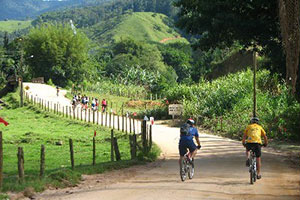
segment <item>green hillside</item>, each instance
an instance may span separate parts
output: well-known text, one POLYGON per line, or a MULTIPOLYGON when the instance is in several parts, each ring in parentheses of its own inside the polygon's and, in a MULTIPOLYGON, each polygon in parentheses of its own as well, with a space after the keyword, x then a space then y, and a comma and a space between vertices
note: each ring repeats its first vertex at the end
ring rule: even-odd
POLYGON ((9 33, 11 33, 17 30, 25 29, 26 28, 30 26, 31 26, 31 20, 23 21, 13 20, 9 20, 7 21, 0 21, 0 31, 4 32, 7 31, 9 33))
POLYGON ((136 40, 141 41, 153 43, 158 43, 163 40, 167 43, 175 41, 177 42, 180 41, 187 43, 189 42, 184 38, 180 38, 180 34, 176 31, 170 19, 166 15, 149 12, 135 12, 112 18, 106 21, 95 25, 88 29, 85 29, 88 35, 93 39, 97 41, 101 44, 105 46, 114 41, 118 41, 122 38, 132 38, 136 40))

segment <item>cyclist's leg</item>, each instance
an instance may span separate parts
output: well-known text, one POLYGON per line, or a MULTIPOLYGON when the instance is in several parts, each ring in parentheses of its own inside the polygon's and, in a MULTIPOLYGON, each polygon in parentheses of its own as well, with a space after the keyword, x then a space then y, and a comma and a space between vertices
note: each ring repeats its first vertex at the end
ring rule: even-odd
POLYGON ((261 174, 260 175, 261 167, 261 157, 257 157, 256 159, 257 167, 257 175, 260 176, 261 174))
POLYGON ((180 141, 179 144, 179 153, 180 157, 179 159, 179 163, 180 165, 184 156, 187 152, 187 148, 184 141, 180 141))
POLYGON ((256 156, 257 172, 258 177, 262 176, 261 175, 260 173, 261 171, 261 148, 260 144, 255 144, 254 153, 255 151, 256 156))
POLYGON ((197 147, 193 141, 189 141, 188 144, 188 148, 191 154, 191 159, 192 159, 196 156, 197 152, 197 147))
POLYGON ((250 164, 250 160, 249 162, 250 156, 250 151, 252 144, 251 143, 247 143, 246 146, 246 159, 247 157, 246 164, 247 168, 250 164))

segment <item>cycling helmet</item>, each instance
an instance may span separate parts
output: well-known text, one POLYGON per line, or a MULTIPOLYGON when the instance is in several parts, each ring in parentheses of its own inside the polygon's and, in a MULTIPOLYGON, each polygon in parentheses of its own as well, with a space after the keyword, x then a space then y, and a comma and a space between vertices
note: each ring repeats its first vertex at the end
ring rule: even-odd
POLYGON ((194 125, 195 123, 195 121, 191 118, 189 118, 186 123, 191 124, 189 125, 194 125))
POLYGON ((251 124, 256 123, 258 124, 259 122, 259 118, 257 117, 252 117, 250 121, 251 124))

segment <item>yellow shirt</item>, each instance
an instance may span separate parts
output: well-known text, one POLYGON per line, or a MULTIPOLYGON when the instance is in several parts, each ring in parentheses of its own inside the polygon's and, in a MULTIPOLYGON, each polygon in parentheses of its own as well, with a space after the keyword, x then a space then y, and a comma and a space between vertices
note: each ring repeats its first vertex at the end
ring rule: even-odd
POLYGON ((262 142, 261 137, 266 135, 266 133, 263 128, 259 125, 255 123, 253 124, 248 125, 244 132, 247 136, 246 142, 249 143, 257 143, 262 144, 262 142))

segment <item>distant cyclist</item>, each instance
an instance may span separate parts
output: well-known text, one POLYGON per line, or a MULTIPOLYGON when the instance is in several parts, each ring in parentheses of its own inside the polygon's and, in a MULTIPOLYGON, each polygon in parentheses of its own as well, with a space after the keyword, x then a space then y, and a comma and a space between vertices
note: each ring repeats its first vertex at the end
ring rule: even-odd
POLYGON ((187 149, 189 149, 189 157, 192 161, 198 151, 196 150, 201 148, 198 131, 194 126, 195 123, 193 119, 188 119, 186 123, 181 126, 180 131, 179 151, 180 157, 179 162, 180 164, 184 156, 187 152, 187 149), (196 146, 193 140, 194 136, 198 145, 199 146, 196 146))
POLYGON ((246 148, 246 155, 247 157, 246 166, 249 166, 249 159, 250 155, 249 151, 252 149, 256 156, 257 170, 257 179, 261 179, 260 169, 261 171, 261 154, 262 136, 264 139, 264 146, 267 146, 268 142, 268 141, 265 130, 259 124, 259 120, 257 117, 253 117, 250 121, 250 123, 245 130, 244 133, 242 141, 243 144, 246 148))
POLYGON ((57 92, 57 96, 59 96, 59 93, 60 89, 57 85, 56 88, 57 92))

